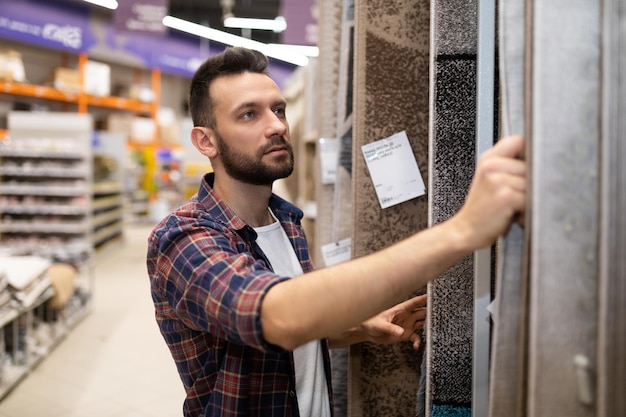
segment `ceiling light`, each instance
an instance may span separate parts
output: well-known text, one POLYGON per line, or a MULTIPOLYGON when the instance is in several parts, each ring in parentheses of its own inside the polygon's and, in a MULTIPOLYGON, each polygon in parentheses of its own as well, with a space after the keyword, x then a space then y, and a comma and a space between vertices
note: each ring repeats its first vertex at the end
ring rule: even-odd
POLYGON ((118 8, 118 2, 115 0, 83 0, 86 2, 103 7, 114 10, 118 8))
POLYGON ((167 27, 208 39, 224 44, 234 46, 239 46, 260 51, 269 57, 300 66, 306 66, 309 61, 307 56, 301 54, 283 50, 279 48, 274 48, 266 44, 218 30, 201 25, 171 16, 167 16, 163 18, 163 24, 167 27))
POLYGON ((315 46, 300 45, 286 44, 276 44, 272 43, 267 46, 274 48, 278 48, 300 54, 310 57, 319 57, 319 47, 315 46))
POLYGON ((225 18, 223 23, 225 27, 249 29, 266 30, 271 30, 278 33, 284 31, 287 27, 286 20, 281 16, 277 17, 274 19, 241 18, 230 16, 225 18))

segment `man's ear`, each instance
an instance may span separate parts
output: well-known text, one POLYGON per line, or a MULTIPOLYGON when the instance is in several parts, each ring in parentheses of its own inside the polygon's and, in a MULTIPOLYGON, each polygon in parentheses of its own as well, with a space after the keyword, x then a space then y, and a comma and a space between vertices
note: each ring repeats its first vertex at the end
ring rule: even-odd
POLYGON ((217 155, 217 147, 215 142, 215 138, 213 129, 205 127, 193 127, 191 134, 191 139, 194 146, 198 149, 200 153, 210 158, 212 158, 217 155))

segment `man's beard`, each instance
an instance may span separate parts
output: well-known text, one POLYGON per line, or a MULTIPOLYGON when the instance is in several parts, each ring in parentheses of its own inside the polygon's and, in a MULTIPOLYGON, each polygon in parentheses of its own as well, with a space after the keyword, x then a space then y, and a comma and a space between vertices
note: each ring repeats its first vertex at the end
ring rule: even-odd
POLYGON ((248 155, 235 150, 226 143, 218 132, 214 130, 222 163, 227 174, 233 178, 242 182, 255 185, 272 185, 275 180, 288 177, 293 172, 294 166, 294 157, 292 145, 286 141, 284 137, 276 137, 268 144, 259 149, 254 157, 248 155), (264 163, 262 159, 264 155, 272 146, 282 145, 286 147, 289 155, 283 156, 276 163, 271 165, 264 163))

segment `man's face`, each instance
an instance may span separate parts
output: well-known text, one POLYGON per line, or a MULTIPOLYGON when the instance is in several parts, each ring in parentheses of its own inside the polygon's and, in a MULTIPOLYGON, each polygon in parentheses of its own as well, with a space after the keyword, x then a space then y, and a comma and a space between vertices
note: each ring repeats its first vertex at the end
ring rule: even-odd
POLYGON ((293 150, 289 140, 289 128, 285 114, 285 101, 277 85, 267 75, 247 72, 246 73, 221 77, 211 83, 210 90, 215 106, 216 127, 213 129, 218 150, 218 158, 227 174, 242 182, 258 185, 271 185, 275 180, 289 176, 293 172, 294 160, 293 150))

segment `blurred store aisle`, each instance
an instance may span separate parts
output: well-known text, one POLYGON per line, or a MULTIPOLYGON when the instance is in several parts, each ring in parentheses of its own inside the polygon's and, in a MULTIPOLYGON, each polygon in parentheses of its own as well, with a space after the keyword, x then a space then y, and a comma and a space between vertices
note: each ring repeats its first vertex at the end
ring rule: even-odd
POLYGON ((117 248, 111 248, 97 258, 94 270, 95 282, 93 311, 54 349, 49 356, 6 397, 0 403, 0 417, 174 417, 182 415, 183 389, 170 355, 155 322, 145 264, 146 242, 151 226, 128 225, 124 232, 124 239, 117 248))

